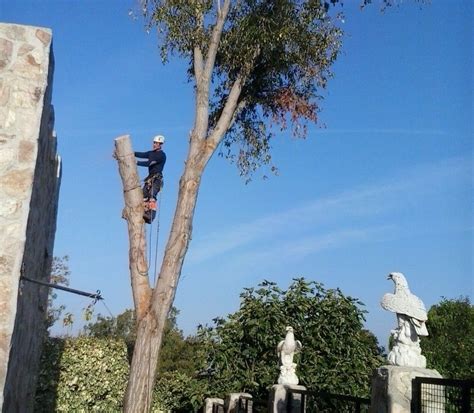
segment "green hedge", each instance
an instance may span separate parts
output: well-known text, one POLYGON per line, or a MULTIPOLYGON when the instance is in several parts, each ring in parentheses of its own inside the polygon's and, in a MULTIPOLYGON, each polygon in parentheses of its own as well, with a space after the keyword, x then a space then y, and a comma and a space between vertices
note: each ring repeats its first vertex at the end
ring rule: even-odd
MULTIPOLYGON (((70 412, 121 412, 123 399, 129 372, 129 366, 125 341, 118 339, 108 339, 89 337, 67 338, 49 338, 44 344, 36 393, 35 413, 70 412)), ((187 413, 197 411, 203 405, 206 394, 206 384, 179 372, 169 372, 162 375, 157 382, 154 390, 152 413, 163 412, 161 410, 187 413)))
POLYGON ((37 386, 35 412, 121 412, 123 396, 126 387, 129 370, 129 365, 127 359, 127 350, 124 342, 118 340, 81 337, 70 339, 51 338, 44 343, 41 361, 40 373, 37 386))

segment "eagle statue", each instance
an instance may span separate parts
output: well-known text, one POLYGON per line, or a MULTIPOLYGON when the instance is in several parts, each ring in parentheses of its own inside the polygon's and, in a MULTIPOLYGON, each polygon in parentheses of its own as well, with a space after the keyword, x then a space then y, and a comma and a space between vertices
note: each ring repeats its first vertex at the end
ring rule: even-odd
POLYGON ((296 374, 296 365, 293 361, 294 354, 299 352, 302 348, 301 341, 295 340, 293 328, 289 325, 286 329, 286 334, 285 339, 280 342, 277 347, 277 352, 281 362, 280 369, 280 374, 278 378, 278 384, 287 385, 298 385, 299 380, 296 374))
POLYGON ((402 273, 393 272, 389 274, 387 279, 391 279, 395 285, 395 289, 394 294, 387 293, 382 297, 381 306, 386 310, 396 313, 398 319, 402 315, 408 318, 418 336, 428 336, 428 333, 425 322, 427 321, 427 313, 423 302, 416 296, 410 292, 406 279, 402 273))
POLYGON ((284 366, 289 366, 293 364, 293 360, 294 354, 299 352, 302 347, 301 341, 295 340, 293 327, 287 325, 286 330, 286 334, 285 339, 280 342, 277 347, 277 351, 280 358, 281 364, 284 366))

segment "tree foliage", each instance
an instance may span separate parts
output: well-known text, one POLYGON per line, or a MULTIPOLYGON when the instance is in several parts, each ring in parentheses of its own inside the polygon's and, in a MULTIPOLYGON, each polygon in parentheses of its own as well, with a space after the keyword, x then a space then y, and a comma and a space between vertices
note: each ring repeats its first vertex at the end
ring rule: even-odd
MULTIPOLYGON (((69 256, 66 255, 62 257, 53 257, 50 279, 50 283, 66 286, 69 286, 69 279, 71 272, 69 268, 69 256)), ((53 326, 56 321, 58 321, 66 308, 64 305, 55 306, 54 302, 57 297, 56 289, 50 288, 48 292, 48 308, 46 322, 47 329, 53 326)), ((66 314, 66 318, 72 315, 66 314)))
MULTIPOLYGON (((159 364, 159 373, 173 373, 177 372, 183 374, 193 377, 199 369, 201 361, 199 357, 200 353, 199 344, 194 337, 185 337, 182 331, 178 328, 177 319, 180 311, 173 306, 167 320, 159 364)), ((115 317, 105 317, 100 314, 97 317, 97 321, 87 324, 84 329, 84 333, 88 336, 99 338, 110 338, 123 340, 126 343, 130 356, 133 352, 136 336, 136 328, 135 312, 128 308, 124 312, 115 317)))
POLYGON ((136 336, 136 330, 135 315, 134 311, 130 309, 126 309, 124 312, 115 317, 109 317, 98 314, 95 322, 88 323, 84 328, 85 335, 98 338, 108 338, 121 339, 125 342, 130 353, 132 352, 136 336))
POLYGON ((271 125, 276 125, 282 130, 291 126, 293 134, 300 137, 306 136, 306 123, 316 121, 322 92, 331 76, 331 66, 336 59, 341 45, 342 31, 334 14, 329 13, 330 3, 311 0, 305 1, 283 0, 278 1, 260 0, 231 1, 228 14, 219 39, 215 37, 214 24, 222 10, 219 1, 197 0, 149 0, 144 2, 149 25, 157 27, 161 42, 161 55, 165 62, 172 52, 189 59, 189 78, 195 80, 200 73, 198 64, 201 53, 206 56, 213 43, 219 42, 211 75, 212 83, 206 136, 216 129, 234 87, 238 83, 241 88, 232 122, 224 137, 220 153, 235 161, 243 175, 248 176, 261 164, 270 164, 270 141, 273 136, 271 125))
POLYGON ((199 335, 207 344, 210 387, 222 395, 232 391, 249 391, 262 405, 266 402, 269 386, 276 384, 279 373, 276 346, 285 337, 285 327, 289 325, 295 329, 295 337, 303 343, 302 353, 296 357, 297 373, 301 383, 312 390, 367 397, 369 390, 369 380, 372 370, 383 363, 375 337, 363 329, 364 313, 359 300, 344 295, 339 289, 327 290, 319 283, 299 278, 294 280, 286 291, 281 289, 273 282, 265 281, 256 288, 245 289, 241 296, 241 305, 238 311, 223 319, 215 319, 212 327, 201 327, 199 335))
POLYGON ((460 379, 473 379, 474 353, 474 307, 470 302, 469 298, 465 297, 461 297, 457 299, 449 299, 443 298, 441 302, 431 307, 428 313, 428 321, 427 326, 429 335, 421 340, 421 346, 424 354, 427 359, 428 368, 432 368, 438 370, 444 377, 460 379))
POLYGON ((155 385, 154 398, 154 405, 159 406, 161 411, 168 411, 176 413, 185 413, 198 412, 204 404, 206 397, 209 397, 209 389, 206 382, 194 376, 176 371, 161 374, 155 385))

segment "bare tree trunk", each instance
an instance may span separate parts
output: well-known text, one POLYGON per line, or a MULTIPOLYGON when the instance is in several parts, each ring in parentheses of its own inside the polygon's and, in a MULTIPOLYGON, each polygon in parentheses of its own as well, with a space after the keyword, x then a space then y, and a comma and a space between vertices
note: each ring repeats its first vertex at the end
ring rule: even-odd
POLYGON ((152 290, 149 284, 146 254, 146 241, 143 217, 143 195, 137 170, 136 163, 129 136, 125 135, 115 139, 115 155, 118 161, 120 175, 122 180, 124 195, 125 207, 123 211, 123 218, 127 220, 129 236, 129 264, 134 302, 137 320, 143 318, 149 307, 152 290))
POLYGON ((128 223, 130 243, 130 269, 134 299, 137 312, 138 331, 132 361, 129 380, 124 401, 124 412, 134 412, 139 413, 148 412, 151 407, 154 384, 162 338, 166 320, 174 298, 179 277, 192 232, 192 223, 202 171, 209 156, 203 156, 206 152, 204 144, 192 142, 185 169, 180 181, 180 187, 176 211, 156 287, 152 293, 148 285, 148 277, 141 271, 146 268, 145 253, 146 249, 143 226, 143 200, 129 137, 124 136, 116 139, 116 155, 124 187, 125 209, 123 214, 128 223), (147 288, 142 284, 145 278, 147 288))
POLYGON ((157 328, 157 324, 155 316, 152 312, 148 312, 146 316, 139 321, 131 366, 129 379, 125 396, 123 412, 149 412, 152 405, 153 397, 153 391, 159 353, 162 337, 157 328))

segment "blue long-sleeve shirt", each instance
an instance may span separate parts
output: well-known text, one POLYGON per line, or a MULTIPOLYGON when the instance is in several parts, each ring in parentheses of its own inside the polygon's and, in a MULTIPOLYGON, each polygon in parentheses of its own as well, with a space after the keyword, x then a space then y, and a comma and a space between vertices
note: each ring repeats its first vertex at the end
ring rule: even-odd
POLYGON ((151 175, 157 174, 161 174, 163 170, 166 160, 166 154, 161 150, 151 150, 153 151, 141 152, 134 152, 135 157, 147 159, 146 161, 138 161, 137 164, 139 166, 143 166, 148 167, 149 173, 151 175))

